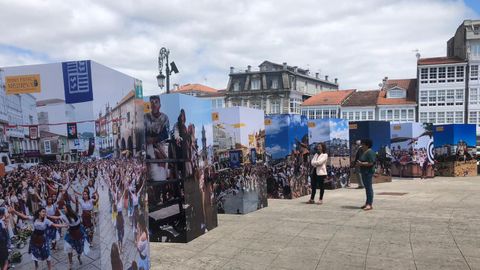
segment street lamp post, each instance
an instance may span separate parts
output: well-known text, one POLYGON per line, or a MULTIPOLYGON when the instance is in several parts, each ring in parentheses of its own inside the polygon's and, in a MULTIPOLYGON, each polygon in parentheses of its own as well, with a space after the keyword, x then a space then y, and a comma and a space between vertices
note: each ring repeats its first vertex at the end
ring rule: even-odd
POLYGON ((177 73, 179 72, 174 62, 169 63, 168 56, 169 58, 169 50, 164 47, 162 47, 159 52, 158 63, 159 73, 156 78, 157 78, 158 85, 161 89, 165 86, 164 82, 166 78, 166 94, 170 93, 170 76, 172 72, 177 73), (165 71, 166 75, 163 75, 162 71, 164 61, 165 63, 165 71))

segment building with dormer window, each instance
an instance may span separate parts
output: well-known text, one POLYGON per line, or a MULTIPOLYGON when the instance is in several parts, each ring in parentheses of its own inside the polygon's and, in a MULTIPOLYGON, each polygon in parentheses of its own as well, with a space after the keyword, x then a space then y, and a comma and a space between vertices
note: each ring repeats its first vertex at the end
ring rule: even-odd
POLYGON ((241 106, 264 110, 266 114, 277 114, 281 113, 300 114, 301 110, 300 105, 307 99, 323 91, 330 91, 338 89, 338 80, 330 81, 327 76, 321 79, 318 73, 311 77, 309 70, 287 65, 287 63, 279 64, 265 61, 259 65, 259 70, 252 70, 251 65, 245 70, 230 68, 229 80, 225 94, 225 101, 226 107, 237 106, 241 106))
POLYGON ((382 88, 377 99, 378 115, 378 120, 382 121, 401 122, 416 122, 416 109, 417 105, 416 100, 416 95, 417 79, 409 79, 389 80, 385 78, 382 84, 382 88))

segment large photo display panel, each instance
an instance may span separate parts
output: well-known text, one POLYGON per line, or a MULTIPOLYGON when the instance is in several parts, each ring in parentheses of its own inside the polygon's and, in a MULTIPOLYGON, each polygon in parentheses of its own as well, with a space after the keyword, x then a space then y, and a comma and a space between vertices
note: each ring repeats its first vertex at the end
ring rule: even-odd
POLYGON ((296 198, 310 194, 311 190, 308 180, 309 164, 309 156, 308 129, 306 116, 300 115, 280 114, 278 115, 269 115, 265 117, 265 125, 266 135, 265 139, 266 149, 266 157, 267 163, 270 169, 267 181, 268 198, 287 199, 296 198))
POLYGON ((438 176, 452 176, 456 177, 461 176, 477 176, 476 147, 476 128, 474 124, 451 124, 447 125, 434 125, 434 140, 435 150, 436 170, 438 176))
POLYGON ((48 268, 61 269, 126 269, 130 268, 145 269, 150 268, 145 178, 145 166, 142 150, 144 144, 143 125, 143 102, 141 98, 141 81, 92 61, 87 60, 48 64, 3 68, 2 80, 7 83, 4 95, 10 105, 9 112, 18 115, 8 123, 0 141, 5 142, 10 150, 9 155, 2 159, 5 169, 0 190, 0 213, 2 219, 0 228, 11 240, 1 243, 11 249, 9 253, 10 263, 16 269, 48 268))
POLYGON ((350 161, 349 138, 349 129, 348 120, 333 118, 329 118, 325 119, 313 119, 308 121, 309 147, 312 156, 318 143, 324 143, 326 147, 328 156, 327 167, 327 179, 325 183, 327 188, 334 189, 342 187, 346 187, 349 183, 350 173, 350 161))
MULTIPOLYGON (((375 172, 373 178, 373 183, 392 182, 391 171, 390 132, 390 123, 385 121, 356 121, 349 123, 349 135, 351 156, 350 156, 352 165, 355 164, 355 160, 360 147, 360 141, 363 139, 369 139, 373 142, 372 149, 376 154, 375 172)), ((353 167, 350 177, 352 183, 358 183, 359 172, 358 167, 353 167)))
POLYGON ((412 178, 418 177, 423 178, 430 178, 434 177, 434 151, 433 128, 433 124, 423 123, 391 123, 391 149, 392 157, 391 168, 392 176, 412 178))
POLYGON ((150 239, 155 242, 188 242, 216 227, 217 223, 216 201, 214 193, 215 174, 213 164, 213 136, 211 102, 182 94, 163 94, 165 95, 145 97, 145 121, 146 149, 148 180, 150 239))
POLYGON ((267 198, 267 182, 268 168, 265 163, 265 135, 264 112, 260 110, 242 107, 234 107, 230 108, 222 108, 214 110, 212 114, 214 138, 214 166, 217 177, 216 182, 215 195, 217 199, 217 208, 219 213, 236 214, 243 214, 255 211, 268 205, 267 198))

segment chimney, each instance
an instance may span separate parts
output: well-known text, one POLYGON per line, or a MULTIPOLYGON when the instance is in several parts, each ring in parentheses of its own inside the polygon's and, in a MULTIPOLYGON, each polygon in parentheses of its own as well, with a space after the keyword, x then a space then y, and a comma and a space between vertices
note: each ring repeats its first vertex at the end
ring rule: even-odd
POLYGON ((283 62, 283 69, 286 70, 287 70, 287 62, 283 62))
POLYGON ((328 77, 330 76, 326 75, 325 76, 325 80, 328 81, 328 77))
POLYGON ((338 78, 335 78, 334 81, 335 84, 338 84, 338 78))
POLYGON ((315 78, 319 79, 319 72, 316 72, 315 74, 315 78))
POLYGON ((298 67, 296 66, 293 67, 295 73, 299 72, 298 71, 298 67))
POLYGON ((176 92, 177 91, 179 90, 179 84, 175 83, 174 85, 173 83, 173 86, 176 92))
POLYGON ((247 72, 251 72, 251 65, 248 65, 247 68, 247 72))
POLYGON ((234 67, 230 67, 230 74, 234 73, 234 67))

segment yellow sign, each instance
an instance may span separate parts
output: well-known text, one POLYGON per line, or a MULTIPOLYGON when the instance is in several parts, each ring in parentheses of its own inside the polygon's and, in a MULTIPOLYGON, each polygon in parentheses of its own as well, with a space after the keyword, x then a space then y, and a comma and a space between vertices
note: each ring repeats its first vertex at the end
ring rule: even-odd
POLYGON ((265 119, 264 121, 264 125, 267 126, 272 124, 272 120, 270 119, 265 119))
POLYGON ((310 128, 314 128, 316 125, 316 123, 314 122, 308 122, 308 127, 310 128))
POLYGON ((349 124, 349 129, 357 129, 358 128, 357 124, 349 124))
POLYGON ((237 124, 236 124, 231 125, 235 128, 240 128, 246 126, 244 123, 239 123, 237 124))
POLYGON ((31 75, 9 76, 5 76, 5 90, 7 95, 18 94, 41 93, 41 89, 40 74, 33 74, 31 75))
POLYGON ((401 126, 399 125, 394 125, 394 128, 392 129, 397 130, 401 130, 401 126))
POLYGON ((438 126, 437 128, 436 126, 436 131, 439 132, 443 132, 444 131, 444 127, 442 126, 438 126))
POLYGON ((212 121, 218 121, 219 119, 219 113, 217 112, 213 112, 212 115, 212 121))
POLYGON ((144 109, 144 113, 151 113, 151 106, 150 102, 145 102, 143 103, 144 109))

